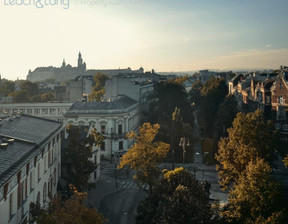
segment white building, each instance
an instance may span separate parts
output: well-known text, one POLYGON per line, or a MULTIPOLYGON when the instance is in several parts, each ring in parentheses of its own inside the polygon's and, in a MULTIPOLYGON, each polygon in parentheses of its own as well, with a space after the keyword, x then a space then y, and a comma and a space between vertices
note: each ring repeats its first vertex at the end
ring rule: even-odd
POLYGON ((148 78, 143 75, 135 74, 134 76, 132 75, 125 75, 114 76, 110 79, 106 80, 105 85, 105 99, 110 100, 108 99, 112 100, 120 95, 125 95, 130 98, 142 104, 146 102, 149 94, 153 93, 154 87, 154 82, 151 82, 148 78))
POLYGON ((29 207, 31 202, 39 202, 41 206, 46 203, 48 199, 48 194, 55 195, 58 181, 61 171, 61 140, 60 133, 62 129, 62 124, 58 122, 26 115, 19 115, 15 116, 1 115, 0 132, 0 219, 0 223, 19 224, 28 223, 29 219, 29 207))
POLYGON ((105 157, 110 159, 117 158, 127 151, 127 149, 131 146, 132 142, 125 138, 126 134, 131 131, 135 130, 139 127, 140 119, 140 104, 134 100, 125 96, 121 96, 113 101, 109 102, 75 102, 70 108, 64 115, 64 125, 71 124, 80 126, 88 126, 92 125, 100 132, 106 137, 101 147, 101 154, 105 157))
POLYGON ((0 113, 5 113, 7 114, 20 112, 23 114, 31 115, 44 118, 55 120, 62 122, 63 120, 63 114, 71 107, 73 103, 65 103, 59 102, 51 103, 47 102, 49 103, 18 103, 4 104, 0 104, 0 113))

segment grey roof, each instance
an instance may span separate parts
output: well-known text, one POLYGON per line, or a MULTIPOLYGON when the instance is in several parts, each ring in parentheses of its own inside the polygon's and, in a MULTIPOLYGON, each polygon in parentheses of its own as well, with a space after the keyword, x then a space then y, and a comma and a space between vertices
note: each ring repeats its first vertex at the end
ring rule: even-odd
POLYGON ((0 128, 0 136, 10 136, 11 138, 18 139, 22 139, 29 142, 33 142, 37 144, 39 144, 45 140, 49 135, 53 133, 61 127, 61 123, 59 122, 54 121, 37 117, 34 117, 26 115, 21 115, 21 117, 19 118, 12 118, 12 121, 7 121, 7 119, 2 120, 2 125, 0 128))
POLYGON ((110 102, 75 102, 65 114, 64 116, 66 116, 70 114, 96 114, 111 113, 115 113, 128 112, 135 108, 138 104, 136 101, 126 96, 122 96, 110 102))
POLYGON ((0 127, 0 135, 1 143, 4 138, 11 138, 15 139, 15 142, 11 144, 5 149, 0 148, 0 186, 1 186, 23 167, 26 163, 30 161, 34 156, 38 154, 40 149, 54 133, 62 128, 62 124, 59 122, 53 121, 46 119, 25 115, 21 115, 20 119, 13 117, 11 121, 8 121, 8 118, 2 120, 0 127))

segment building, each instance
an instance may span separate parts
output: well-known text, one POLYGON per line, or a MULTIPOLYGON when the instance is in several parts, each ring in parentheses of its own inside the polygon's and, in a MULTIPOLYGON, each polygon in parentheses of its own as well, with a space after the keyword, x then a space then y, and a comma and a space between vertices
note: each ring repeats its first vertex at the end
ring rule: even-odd
POLYGON ((61 82, 69 80, 73 80, 77 77, 80 76, 80 77, 85 76, 92 76, 92 77, 98 73, 102 73, 107 75, 111 77, 122 73, 143 73, 143 67, 138 70, 131 70, 131 68, 123 69, 93 69, 87 70, 86 67, 86 63, 84 62, 82 58, 82 54, 79 52, 78 56, 77 67, 74 67, 69 64, 67 65, 64 59, 61 66, 62 67, 55 67, 51 66, 45 67, 38 67, 33 71, 29 70, 27 77, 27 81, 28 80, 32 82, 40 82, 42 81, 51 79, 57 82, 61 82))
POLYGON ((43 206, 48 200, 48 194, 56 195, 58 181, 61 171, 61 140, 60 133, 62 130, 62 124, 58 122, 26 115, 1 115, 0 128, 0 219, 0 223, 8 223, 13 224, 28 223, 29 219, 29 207, 31 202, 38 202, 43 206))
POLYGON ((46 103, 20 103, 4 104, 0 104, 0 113, 5 113, 7 114, 20 112, 23 114, 31 115, 58 121, 63 122, 63 114, 71 107, 73 103, 59 102, 50 102, 46 103))
POLYGON ((132 75, 119 75, 117 76, 113 76, 112 78, 105 81, 105 99, 108 100, 112 100, 120 95, 125 95, 130 98, 142 104, 146 102, 149 94, 153 93, 154 87, 154 82, 149 79, 148 77, 135 75, 131 76, 132 75))
POLYGON ((273 120, 275 124, 275 128, 279 130, 283 135, 284 137, 288 139, 288 73, 288 69, 281 67, 280 70, 269 73, 250 73, 243 75, 237 75, 229 81, 229 93, 234 95, 237 101, 239 110, 245 112, 253 111, 258 108, 263 110, 265 118, 273 120))
POLYGON ((126 96, 117 96, 119 97, 110 102, 75 102, 64 115, 64 125, 70 124, 89 127, 91 125, 104 135, 105 139, 101 147, 101 155, 109 159, 117 159, 130 148, 132 142, 125 138, 125 137, 128 132, 137 130, 139 126, 140 120, 140 104, 134 100, 126 96))

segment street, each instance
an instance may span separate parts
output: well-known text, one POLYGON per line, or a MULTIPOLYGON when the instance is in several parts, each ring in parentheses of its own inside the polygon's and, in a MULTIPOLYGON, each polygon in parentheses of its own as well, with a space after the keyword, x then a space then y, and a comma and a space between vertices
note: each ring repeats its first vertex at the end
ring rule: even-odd
POLYGON ((147 194, 144 190, 140 190, 136 187, 135 186, 127 188, 126 188, 112 194, 106 196, 102 201, 99 208, 99 212, 101 212, 105 217, 109 219, 109 223, 112 224, 131 224, 135 223, 135 216, 137 212, 138 203, 145 198, 147 194))
POLYGON ((96 188, 91 189, 89 196, 89 204, 92 206, 97 208, 99 212, 103 214, 105 218, 109 219, 109 224, 131 224, 135 223, 135 217, 137 213, 137 209, 139 202, 143 200, 147 195, 147 186, 141 186, 137 185, 133 178, 134 172, 128 169, 119 170, 115 169, 115 164, 107 161, 101 161, 101 175, 99 180, 96 184, 96 188))

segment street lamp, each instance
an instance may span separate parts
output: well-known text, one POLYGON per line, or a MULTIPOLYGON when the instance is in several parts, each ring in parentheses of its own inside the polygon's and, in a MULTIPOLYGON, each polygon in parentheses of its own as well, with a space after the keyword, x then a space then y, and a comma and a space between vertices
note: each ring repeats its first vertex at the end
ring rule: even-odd
POLYGON ((181 137, 180 141, 179 146, 182 146, 183 150, 183 167, 185 163, 185 156, 186 150, 186 146, 190 146, 191 144, 190 145, 190 140, 187 140, 186 137, 181 137))

